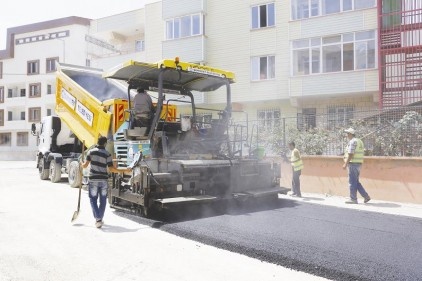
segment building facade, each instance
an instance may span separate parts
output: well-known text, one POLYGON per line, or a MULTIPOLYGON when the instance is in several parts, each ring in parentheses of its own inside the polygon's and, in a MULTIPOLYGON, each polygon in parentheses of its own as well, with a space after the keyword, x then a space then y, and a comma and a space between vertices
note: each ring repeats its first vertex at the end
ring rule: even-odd
MULTIPOLYGON (((128 60, 153 62, 165 58, 179 57, 183 61, 188 61, 234 71, 236 75, 236 82, 232 87, 233 108, 247 115, 249 120, 255 120, 267 129, 279 124, 280 118, 293 117, 298 126, 313 127, 318 126, 315 116, 324 112, 328 116, 324 126, 344 126, 360 111, 380 108, 396 89, 404 89, 397 86, 396 73, 405 68, 404 76, 412 72, 412 102, 421 101, 420 65, 421 43, 421 4, 416 0, 300 0, 276 1, 253 0, 249 1, 195 0, 163 0, 150 2, 141 9, 99 19, 90 20, 73 17, 9 29, 7 49, 0 52, 0 149, 4 158, 8 150, 20 151, 11 158, 22 154, 22 158, 36 150, 35 138, 30 137, 30 124, 39 120, 41 116, 54 113, 54 70, 50 63, 55 61, 106 69, 128 60), (400 52, 401 56, 391 56, 396 53, 390 48, 409 45, 411 35, 413 47, 400 52), (392 31, 394 36, 390 41, 386 39, 392 31), (44 37, 56 33, 56 38, 44 37), (393 61, 396 66, 395 71, 391 66, 393 61)), ((211 106, 225 103, 225 97, 217 91, 210 95, 195 94, 198 102, 211 106)))

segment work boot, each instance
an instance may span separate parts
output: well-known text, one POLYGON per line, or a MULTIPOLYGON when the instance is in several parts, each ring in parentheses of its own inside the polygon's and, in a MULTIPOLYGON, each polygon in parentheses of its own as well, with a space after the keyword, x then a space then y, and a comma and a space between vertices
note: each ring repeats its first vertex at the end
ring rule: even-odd
POLYGON ((95 224, 95 225, 97 228, 101 228, 103 225, 103 221, 101 220, 97 220, 95 224))
POLYGON ((369 196, 364 199, 364 203, 368 203, 371 199, 369 196))
POLYGON ((347 204, 358 204, 357 200, 350 199, 344 202, 347 204))

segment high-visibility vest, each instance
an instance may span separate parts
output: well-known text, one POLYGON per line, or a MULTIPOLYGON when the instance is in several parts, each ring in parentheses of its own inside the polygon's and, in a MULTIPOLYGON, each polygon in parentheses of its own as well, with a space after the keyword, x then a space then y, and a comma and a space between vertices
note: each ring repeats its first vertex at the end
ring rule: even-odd
MULTIPOLYGON (((361 139, 356 138, 357 143, 355 151, 351 160, 350 159, 350 163, 358 163, 362 164, 364 160, 364 145, 361 139)), ((346 160, 348 156, 348 146, 345 151, 345 155, 344 156, 346 160)))
POLYGON ((298 171, 303 169, 303 163, 300 157, 298 158, 295 157, 295 152, 300 155, 300 154, 297 148, 293 149, 291 153, 291 157, 290 161, 294 171, 298 171))

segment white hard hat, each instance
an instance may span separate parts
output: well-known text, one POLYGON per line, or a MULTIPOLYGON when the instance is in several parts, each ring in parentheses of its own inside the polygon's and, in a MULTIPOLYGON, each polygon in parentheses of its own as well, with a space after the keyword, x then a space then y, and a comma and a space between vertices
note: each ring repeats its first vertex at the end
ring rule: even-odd
POLYGON ((349 134, 355 135, 355 130, 354 129, 350 127, 351 128, 346 129, 345 132, 347 133, 351 133, 349 134))

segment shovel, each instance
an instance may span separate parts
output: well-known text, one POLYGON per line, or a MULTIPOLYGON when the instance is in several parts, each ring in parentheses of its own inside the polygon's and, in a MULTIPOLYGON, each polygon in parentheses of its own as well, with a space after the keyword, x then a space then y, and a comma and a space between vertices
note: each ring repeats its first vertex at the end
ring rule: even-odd
MULTIPOLYGON (((77 209, 74 213, 72 217, 71 222, 75 221, 77 218, 79 214, 80 206, 81 197, 82 181, 79 184, 79 191, 78 200, 77 209)), ((82 150, 81 159, 83 159, 84 150, 85 146, 85 142, 83 140, 82 145, 82 150)), ((83 172, 81 164, 79 168, 80 172, 80 177, 82 180, 83 172)))

